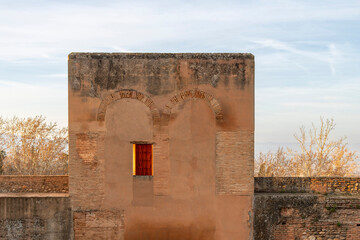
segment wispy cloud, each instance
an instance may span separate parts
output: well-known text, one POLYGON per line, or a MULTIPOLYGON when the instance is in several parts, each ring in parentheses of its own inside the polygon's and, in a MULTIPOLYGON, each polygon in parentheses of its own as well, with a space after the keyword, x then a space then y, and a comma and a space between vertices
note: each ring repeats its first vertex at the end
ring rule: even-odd
MULTIPOLYGON (((0 110, 3 115, 25 115, 42 114, 47 116, 52 120, 66 124, 67 110, 66 56, 71 52, 91 51, 124 52, 250 52, 255 54, 256 68, 256 136, 257 142, 267 142, 271 141, 284 142, 290 141, 292 131, 305 122, 316 121, 319 115, 333 116, 343 126, 342 131, 347 132, 360 121, 359 97, 360 87, 360 52, 358 24, 360 20, 360 2, 356 0, 343 1, 331 0, 312 1, 308 0, 273 0, 238 1, 232 0, 160 1, 114 1, 78 0, 48 1, 44 0, 20 1, 3 0, 0 9, 0 78, 0 101, 8 103, 0 110)), ((360 133, 354 127, 348 139, 359 139, 360 133)))
MULTIPOLYGON (((227 43, 235 32, 237 41, 239 36, 251 36, 257 38, 262 34, 266 34, 270 26, 284 23, 297 25, 302 22, 358 19, 360 7, 357 1, 351 1, 346 4, 335 1, 319 1, 315 2, 293 1, 257 1, 253 2, 243 1, 227 1, 223 2, 211 1, 197 1, 192 4, 176 1, 169 3, 162 1, 155 1, 150 3, 146 1, 110 1, 103 5, 87 4, 81 1, 56 3, 44 1, 40 1, 39 5, 32 6, 24 1, 22 7, 9 5, 4 5, 0 10, 0 34, 3 36, 0 41, 0 59, 11 60, 22 58, 49 58, 73 51, 98 51, 113 46, 120 46, 120 49, 138 49, 142 46, 149 48, 158 44, 168 43, 172 51, 184 49, 179 42, 190 41, 197 45, 215 43, 224 36, 227 43), (174 47, 171 42, 179 43, 174 47)), ((299 54, 303 54, 327 61, 327 57, 298 50, 279 41, 269 40, 261 40, 257 43, 299 54)), ((245 45, 247 40, 243 40, 237 44, 245 45)), ((272 28, 277 34, 281 28, 272 28)))
MULTIPOLYGON (((327 44, 327 51, 302 50, 291 45, 291 44, 280 41, 273 39, 263 39, 261 40, 253 40, 254 43, 258 44, 262 48, 271 48, 277 50, 288 52, 294 55, 303 57, 323 62, 327 63, 332 75, 334 76, 336 72, 335 65, 337 60, 340 60, 341 56, 341 52, 339 51, 334 43, 327 44)), ((304 65, 297 62, 295 64, 306 72, 310 72, 304 65)), ((289 59, 285 60, 289 62, 294 62, 289 59)))
POLYGON ((359 94, 360 88, 360 78, 353 78, 344 82, 315 84, 311 86, 293 87, 280 87, 256 88, 256 106, 262 106, 256 108, 256 138, 259 143, 263 143, 281 141, 290 143, 294 141, 292 135, 301 125, 308 125, 312 122, 317 123, 320 116, 334 118, 338 125, 334 137, 348 136, 349 142, 355 144, 354 146, 359 146, 360 140, 360 130, 356 127, 360 119, 360 115, 356 113, 360 111, 360 98, 359 94), (277 136, 274 140, 274 134, 277 136))

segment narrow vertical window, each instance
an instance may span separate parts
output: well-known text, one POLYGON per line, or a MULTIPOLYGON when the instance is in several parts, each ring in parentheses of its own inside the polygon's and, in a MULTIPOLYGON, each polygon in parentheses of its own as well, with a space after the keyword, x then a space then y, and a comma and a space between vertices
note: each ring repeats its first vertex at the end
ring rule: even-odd
POLYGON ((153 174, 153 167, 152 148, 152 144, 133 144, 133 175, 146 176, 152 176, 153 174))

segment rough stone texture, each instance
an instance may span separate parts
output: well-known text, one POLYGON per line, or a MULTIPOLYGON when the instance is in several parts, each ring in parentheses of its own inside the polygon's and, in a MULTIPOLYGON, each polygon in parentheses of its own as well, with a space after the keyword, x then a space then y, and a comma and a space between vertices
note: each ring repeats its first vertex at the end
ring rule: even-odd
POLYGON ((99 239, 114 235, 128 239, 252 239, 253 170, 254 118, 254 57, 250 54, 200 54, 72 53, 69 57, 69 128, 70 150, 69 183, 72 208, 75 212, 75 238, 94 236, 99 239), (154 176, 147 178, 132 176, 132 145, 134 141, 153 143, 153 162, 154 176), (99 227, 96 232, 85 220, 89 214, 104 214, 113 211, 120 212, 116 227, 99 227))
POLYGON ((255 178, 255 196, 254 195, 253 161, 254 141, 254 62, 252 54, 126 54, 74 53, 69 55, 69 129, 70 135, 69 190, 70 198, 66 196, 68 178, 64 176, 0 176, 0 239, 165 239, 253 239, 322 239, 360 239, 360 215, 359 178, 255 178), (154 176, 132 176, 132 145, 134 141, 153 143, 154 176))
POLYGON ((271 240, 306 239, 312 240, 319 239, 346 239, 351 240, 360 239, 360 199, 357 190, 357 184, 360 179, 356 178, 255 178, 255 189, 254 212, 255 217, 254 230, 254 239, 258 240, 267 239, 271 240))
POLYGON ((22 176, 10 175, 8 176, 4 175, 0 175, 0 195, 3 193, 68 193, 68 176, 22 176))
POLYGON ((72 238, 72 226, 70 202, 68 197, 61 198, 47 197, 35 197, 31 198, 27 197, 16 197, 14 198, 0 197, 0 239, 8 240, 19 239, 42 239, 46 240, 51 239, 57 240, 59 239, 68 240, 72 238))
MULTIPOLYGON (((214 222, 198 215, 198 208, 208 209, 214 202, 210 199, 206 202, 202 202, 202 206, 196 204, 201 198, 193 199, 195 208, 189 208, 197 217, 191 222, 183 222, 188 206, 180 203, 173 205, 171 222, 164 216, 156 221, 151 216, 165 207, 166 199, 154 201, 156 195, 162 198, 171 193, 167 192, 155 193, 149 191, 154 179, 150 177, 136 177, 133 182, 134 186, 133 201, 134 207, 142 209, 141 216, 142 221, 131 222, 125 232, 126 215, 124 211, 115 209, 105 210, 71 210, 69 197, 53 197, 57 194, 65 195, 59 187, 59 192, 16 192, 9 191, 0 195, 0 239, 70 239, 74 238, 79 239, 145 239, 149 236, 159 239, 215 239, 221 236, 217 235, 215 226, 217 221, 229 229, 240 227, 238 222, 229 221, 228 217, 236 213, 247 219, 249 227, 254 216, 254 239, 294 240, 299 239, 347 239, 351 240, 360 239, 360 198, 358 194, 348 192, 360 179, 352 178, 255 178, 254 214, 244 209, 247 199, 240 201, 235 195, 231 198, 221 195, 217 201, 224 201, 216 210, 218 219, 214 222), (335 187, 334 182, 339 183, 343 187, 328 188, 332 191, 321 193, 313 190, 304 183, 319 182, 326 186, 330 185, 335 187), (175 208, 180 208, 181 212, 177 212, 175 208)), ((10 176, 19 183, 26 184, 28 179, 42 179, 42 183, 59 180, 60 184, 67 176, 10 176)), ((7 176, 0 178, 0 185, 7 186, 11 182, 7 176)))
POLYGON ((105 239, 118 240, 123 239, 124 223, 124 217, 123 212, 117 211, 75 211, 73 214, 74 228, 75 232, 74 233, 75 239, 105 239))
POLYGON ((278 177, 280 178, 272 177, 257 177, 255 183, 255 192, 264 193, 262 192, 277 193, 275 192, 284 193, 324 193, 333 193, 340 192, 345 193, 360 194, 360 178, 353 178, 345 177, 347 178, 335 177, 315 177, 311 178, 307 177, 302 178, 300 177, 278 177))

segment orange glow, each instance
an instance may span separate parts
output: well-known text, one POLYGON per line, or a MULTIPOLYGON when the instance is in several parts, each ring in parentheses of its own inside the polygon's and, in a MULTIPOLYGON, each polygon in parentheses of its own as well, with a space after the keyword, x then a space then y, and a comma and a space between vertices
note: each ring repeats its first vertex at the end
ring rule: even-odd
MULTIPOLYGON (((153 145, 144 143, 146 144, 140 143, 142 144, 135 144, 137 143, 133 144, 133 176, 139 175, 152 176, 153 176, 154 172, 153 163, 153 145), (151 174, 148 170, 146 174, 145 174, 141 172, 143 171, 138 169, 138 173, 137 171, 137 167, 139 167, 139 164, 143 164, 143 159, 142 159, 144 156, 143 157, 141 153, 139 156, 137 156, 138 146, 140 147, 142 145, 150 145, 151 147, 151 152, 147 152, 151 154, 151 174), (140 157, 141 159, 139 160, 138 158, 140 157), (140 163, 138 162, 136 161, 140 161, 140 163)), ((143 166, 139 168, 142 169, 143 169, 144 166, 143 166)))
POLYGON ((135 177, 136 173, 136 144, 133 144, 133 174, 135 177))

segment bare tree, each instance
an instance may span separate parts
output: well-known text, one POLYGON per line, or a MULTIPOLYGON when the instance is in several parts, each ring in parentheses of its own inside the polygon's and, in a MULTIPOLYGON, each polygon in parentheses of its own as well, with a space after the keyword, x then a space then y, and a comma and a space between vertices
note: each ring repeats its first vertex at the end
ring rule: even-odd
POLYGON ((3 150, 1 150, 0 153, 0 175, 4 174, 3 173, 3 162, 6 157, 6 152, 3 150))
POLYGON ((348 149, 346 139, 345 137, 333 141, 330 137, 331 132, 334 130, 335 126, 333 119, 326 119, 320 118, 320 128, 317 128, 313 123, 310 130, 306 131, 305 127, 300 127, 300 133, 294 135, 295 138, 299 145, 299 150, 288 149, 286 153, 282 153, 282 158, 278 159, 277 161, 271 160, 272 152, 267 153, 268 157, 264 158, 261 152, 256 161, 256 165, 263 166, 262 168, 272 168, 264 173, 264 171, 260 171, 262 167, 258 167, 257 175, 262 176, 301 176, 305 177, 322 176, 351 176, 356 173, 358 166, 356 162, 357 156, 356 152, 348 149), (274 168, 274 162, 278 164, 274 168))
POLYGON ((2 147, 2 151, 6 151, 6 156, 3 160, 3 168, 4 174, 37 175, 46 175, 67 174, 68 150, 67 128, 58 128, 56 123, 46 123, 44 117, 40 116, 37 116, 33 118, 22 118, 14 117, 10 119, 0 119, 0 143, 2 147))
POLYGON ((284 176, 288 175, 291 170, 290 162, 286 151, 283 150, 283 148, 278 148, 277 152, 273 153, 269 151, 270 152, 264 153, 260 153, 256 160, 255 169, 256 176, 269 177, 273 177, 284 176))
POLYGON ((5 140, 3 131, 1 131, 2 127, 3 127, 5 122, 4 120, 0 115, 0 175, 4 174, 3 173, 3 164, 6 156, 5 145, 5 140))

